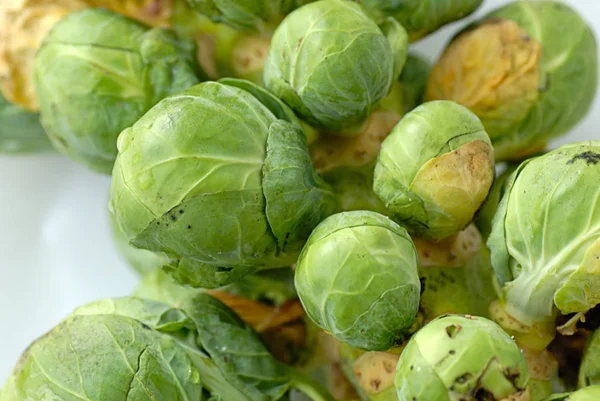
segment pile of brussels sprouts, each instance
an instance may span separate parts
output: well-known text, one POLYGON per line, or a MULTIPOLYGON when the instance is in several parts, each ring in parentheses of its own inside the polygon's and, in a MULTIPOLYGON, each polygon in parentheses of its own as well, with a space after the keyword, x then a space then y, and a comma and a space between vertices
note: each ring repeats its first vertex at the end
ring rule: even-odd
POLYGON ((410 51, 410 44, 445 25, 474 13, 483 0, 22 0, 0 5, 0 152, 16 154, 57 151, 99 173, 112 175, 109 210, 116 244, 141 277, 136 293, 83 305, 26 349, 0 391, 0 401, 70 400, 263 401, 289 400, 438 401, 600 401, 600 139, 549 148, 548 142, 569 132, 588 113, 596 92, 598 72, 596 38, 580 14, 559 1, 511 1, 456 33, 435 65, 410 51))

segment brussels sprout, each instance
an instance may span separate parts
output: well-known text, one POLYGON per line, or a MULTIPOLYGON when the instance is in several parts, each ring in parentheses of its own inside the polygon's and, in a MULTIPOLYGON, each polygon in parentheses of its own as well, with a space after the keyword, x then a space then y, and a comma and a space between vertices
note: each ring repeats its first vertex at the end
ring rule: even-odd
POLYGON ((597 385, 584 388, 569 394, 557 394, 550 397, 544 401, 597 401, 600 397, 600 386, 597 385))
POLYGON ((324 180, 331 185, 335 194, 337 202, 337 212, 360 210, 370 210, 384 215, 391 216, 391 212, 386 208, 373 191, 373 178, 374 162, 369 165, 355 168, 347 167, 339 167, 323 175, 324 180))
POLYGON ((273 30, 285 16, 296 8, 314 0, 187 0, 188 4, 194 9, 200 13, 210 18, 215 22, 227 24, 241 31, 254 31, 263 32, 273 30))
POLYGON ((406 32, 394 19, 387 19, 379 26, 365 14, 358 4, 342 0, 321 0, 302 7, 291 13, 275 31, 266 61, 264 75, 265 86, 290 106, 300 116, 314 126, 333 131, 339 135, 357 135, 360 131, 356 130, 366 119, 376 104, 388 94, 393 83, 399 75, 405 62, 407 50, 406 32))
POLYGON ((544 155, 524 161, 508 179, 503 196, 493 221, 491 233, 487 243, 491 251, 492 264, 502 288, 501 303, 500 307, 508 316, 503 326, 509 323, 509 317, 515 320, 519 337, 530 336, 528 340, 517 338, 526 347, 544 349, 554 336, 554 320, 557 313, 566 314, 576 313, 573 323, 583 314, 600 302, 600 282, 597 271, 600 252, 600 233, 597 228, 600 223, 600 211, 597 207, 598 191, 598 163, 600 159, 600 140, 565 145, 544 155))
POLYGON ((178 38, 173 32, 159 28, 151 29, 126 18, 101 9, 87 9, 70 14, 55 25, 36 54, 35 65, 35 82, 40 105, 42 122, 55 147, 75 160, 98 172, 110 174, 117 152, 116 138, 122 130, 132 124, 163 97, 199 82, 199 70, 195 60, 195 48, 192 42, 178 38))
POLYGON ((26 110, 10 103, 0 94, 0 153, 28 153, 49 151, 53 148, 43 128, 40 123, 38 114, 26 110))
POLYGON ((301 248, 313 228, 335 209, 335 201, 331 189, 313 170, 304 134, 293 113, 274 96, 247 81, 225 79, 218 82, 203 83, 161 101, 119 137, 119 154, 114 168, 111 195, 111 208, 131 244, 139 248, 167 254, 172 260, 167 268, 178 281, 197 287, 215 288, 228 284, 258 270, 288 266, 295 262, 301 248))
POLYGON ((375 167, 373 188, 377 195, 394 214, 394 219, 404 225, 414 234, 431 239, 443 239, 463 229, 472 222, 475 214, 486 198, 494 178, 494 158, 491 143, 479 119, 467 109, 455 103, 447 101, 435 101, 423 104, 405 116, 384 141, 375 167))
POLYGON ((435 31, 446 24, 456 21, 465 17, 472 13, 482 4, 483 0, 373 0, 353 0, 360 3, 365 7, 372 10, 376 16, 392 16, 405 27, 408 32, 410 41, 415 41, 435 31))
POLYGON ((530 399, 528 387, 529 377, 525 360, 518 347, 512 340, 498 325, 484 318, 465 315, 445 315, 434 320, 419 330, 410 340, 402 352, 398 362, 395 383, 399 401, 424 400, 449 401, 463 399, 520 400, 525 401, 530 399))
POLYGON ((266 349, 254 332, 241 321, 236 314, 215 298, 205 294, 198 294, 183 301, 180 308, 137 298, 106 299, 81 307, 47 334, 36 341, 24 354, 0 394, 0 400, 34 399, 73 400, 147 400, 149 393, 156 400, 213 400, 244 401, 285 400, 293 387, 306 393, 314 401, 333 400, 320 386, 277 361, 266 349))
POLYGON ((589 339, 584 352, 579 372, 578 387, 584 387, 594 385, 600 385, 600 359, 598 358, 600 347, 600 329, 597 329, 589 339))
POLYGON ((480 231, 484 238, 488 238, 492 229, 492 221, 504 192, 508 179, 518 166, 518 164, 511 164, 496 178, 490 190, 487 198, 477 214, 477 218, 475 221, 476 226, 480 231))
POLYGON ((548 141, 566 133, 584 117, 590 108, 596 92, 598 69, 596 40, 592 31, 581 17, 566 4, 556 1, 542 1, 530 2, 518 1, 509 4, 493 12, 477 24, 462 32, 453 40, 432 70, 427 87, 427 98, 453 100, 469 108, 480 117, 493 142, 498 160, 520 160, 545 148, 548 141))
POLYGON ((295 275, 296 289, 307 314, 317 325, 330 333, 335 338, 360 349, 371 350, 385 350, 405 339, 418 311, 420 287, 417 256, 414 245, 406 231, 386 217, 371 211, 354 211, 336 214, 324 220, 311 234, 299 257, 295 275))
POLYGON ((421 104, 422 104, 424 99, 426 86, 431 67, 430 63, 425 59, 415 54, 410 54, 409 52, 406 62, 399 79, 400 84, 403 95, 404 113, 408 113, 421 104))
POLYGON ((421 310, 426 322, 444 314, 467 314, 487 317, 489 304, 497 298, 494 286, 494 273, 491 265, 489 252, 479 232, 471 225, 464 230, 447 239, 437 242, 428 241, 418 238, 413 239, 419 256, 420 274, 422 289, 420 302, 421 310))

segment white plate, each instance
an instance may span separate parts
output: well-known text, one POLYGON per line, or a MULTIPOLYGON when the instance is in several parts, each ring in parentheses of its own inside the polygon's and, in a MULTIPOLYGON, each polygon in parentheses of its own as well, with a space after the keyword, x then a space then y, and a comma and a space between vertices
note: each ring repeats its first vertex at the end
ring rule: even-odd
MULTIPOLYGON (((116 252, 110 234, 107 219, 107 203, 110 178, 95 174, 59 155, 12 157, 0 156, 0 263, 2 276, 0 282, 0 385, 8 375, 19 356, 29 343, 55 325, 75 307, 98 298, 125 295, 134 288, 137 278, 116 252)), ((562 143, 591 139, 600 139, 600 104, 597 100, 590 115, 570 134, 556 143, 562 143)), ((466 22, 462 21, 447 27, 416 45, 415 49, 433 60, 443 48, 446 41, 466 22)), ((594 26, 596 31, 600 33, 600 0, 569 0, 594 26)), ((508 1, 488 0, 475 16, 480 16, 491 9, 508 1)))

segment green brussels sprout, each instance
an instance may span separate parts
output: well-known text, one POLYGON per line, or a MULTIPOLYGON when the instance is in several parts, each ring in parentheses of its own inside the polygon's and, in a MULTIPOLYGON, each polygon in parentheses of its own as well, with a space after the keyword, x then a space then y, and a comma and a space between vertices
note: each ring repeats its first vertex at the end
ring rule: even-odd
POLYGON ((485 318, 466 315, 445 315, 434 320, 419 330, 410 340, 402 352, 398 361, 395 382, 399 401, 418 400, 447 401, 465 399, 516 400, 529 401, 529 377, 526 362, 519 348, 511 338, 500 326, 485 318))
POLYGON ((394 218, 414 234, 430 239, 443 239, 463 229, 471 223, 475 214, 486 198, 493 181, 495 172, 493 150, 490 140, 478 118, 466 108, 449 101, 433 101, 421 105, 405 116, 383 142, 377 161, 374 174, 374 191, 388 209, 394 213, 394 218))
POLYGON ((339 167, 322 175, 323 179, 332 186, 337 202, 337 212, 364 210, 368 210, 377 212, 383 215, 391 216, 391 212, 386 208, 373 191, 373 179, 374 163, 361 167, 339 167))
POLYGON ((241 31, 257 31, 262 32, 271 30, 275 28, 287 14, 304 4, 314 0, 187 0, 188 5, 198 12, 208 17, 214 22, 227 24, 241 31))
POLYGON ((600 329, 597 329, 590 337, 586 346, 581 363, 578 380, 578 386, 581 388, 594 385, 600 385, 600 359, 598 358, 600 347, 600 329))
POLYGON ((371 350, 385 350, 405 339, 418 311, 420 287, 417 255, 413 242, 405 230, 383 215, 368 211, 353 211, 336 214, 325 219, 311 234, 299 257, 295 274, 296 289, 306 312, 310 319, 337 339, 360 349, 371 350))
POLYGON ((161 99, 170 94, 184 89, 199 82, 200 70, 195 60, 195 45, 190 41, 178 37, 171 31, 160 28, 151 29, 137 22, 103 9, 85 9, 69 14, 58 22, 46 37, 36 55, 34 80, 40 106, 42 124, 57 149, 79 162, 98 172, 110 174, 117 152, 117 137, 123 129, 131 125, 161 99))
POLYGON ((438 242, 428 241, 418 238, 413 239, 419 257, 420 275, 422 288, 420 302, 420 310, 425 320, 428 321, 445 314, 466 314, 487 317, 489 304, 497 298, 494 283, 494 273, 491 264, 489 251, 485 245, 481 235, 473 224, 453 236, 438 242))
POLYGON ((305 135, 292 111, 272 95, 247 81, 224 79, 218 82, 205 82, 161 101, 131 127, 123 131, 118 140, 119 154, 116 160, 111 191, 111 208, 121 229, 134 247, 166 253, 172 259, 166 268, 178 281, 197 287, 215 288, 226 285, 258 270, 289 266, 294 263, 303 245, 313 228, 335 209, 335 201, 331 188, 314 172, 308 152, 305 135))
POLYGON ((426 59, 415 54, 409 53, 405 64, 399 79, 400 85, 403 95, 404 114, 408 113, 418 106, 423 103, 428 77, 431 69, 431 65, 426 59))
POLYGON ((38 114, 26 110, 16 105, 9 103, 0 92, 0 153, 11 153, 11 154, 43 152, 50 151, 52 146, 47 135, 40 123, 38 114))
POLYGON ((25 352, 0 393, 1 401, 29 399, 76 400, 147 400, 150 393, 153 400, 210 400, 247 401, 286 400, 291 389, 299 389, 316 401, 333 400, 318 384, 279 362, 270 354, 254 332, 231 310, 218 300, 206 294, 199 293, 182 301, 181 307, 173 307, 157 302, 136 298, 105 299, 80 307, 51 331, 39 339, 25 352))
POLYGON ((502 197, 509 177, 517 168, 519 164, 511 164, 496 178, 489 192, 488 196, 478 213, 475 223, 484 238, 488 238, 492 229, 492 222, 500 201, 502 197))
POLYGON ((513 318, 520 327, 518 337, 530 335, 528 340, 517 338, 521 344, 530 348, 544 349, 555 335, 555 319, 557 314, 577 314, 562 330, 575 323, 579 317, 600 302, 599 258, 600 252, 600 233, 597 228, 600 223, 600 212, 597 207, 598 191, 597 181, 600 156, 600 141, 589 141, 566 145, 538 157, 529 159, 521 164, 508 178, 503 195, 492 224, 492 231, 487 242, 491 255, 492 264, 502 289, 500 307, 506 314, 505 319, 513 318))
POLYGON ((460 33, 451 42, 433 69, 429 79, 426 96, 428 100, 443 99, 452 100, 467 107, 480 117, 494 145, 497 160, 521 160, 544 149, 550 139, 563 135, 576 125, 588 112, 595 96, 598 75, 597 46, 593 32, 577 12, 561 1, 517 1, 495 10, 477 24, 460 33))
POLYGON ((128 239, 118 226, 115 216, 111 213, 109 213, 109 222, 113 240, 119 252, 133 269, 139 274, 143 276, 151 273, 169 263, 169 259, 166 255, 135 247, 130 244, 128 239))
POLYGON ((597 401, 600 397, 600 385, 583 388, 572 393, 555 394, 543 401, 597 401))
POLYGON ((407 29, 410 42, 415 41, 435 31, 445 25, 463 18, 471 14, 482 4, 483 0, 373 0, 354 0, 374 12, 375 16, 392 16, 407 29))
POLYGON ((366 119, 377 103, 388 94, 394 81, 398 78, 405 62, 407 51, 406 31, 395 20, 387 19, 379 26, 365 14, 359 5, 345 0, 321 0, 302 7, 288 15, 274 33, 264 70, 264 82, 266 87, 285 102, 302 118, 316 127, 332 131, 338 135, 357 135, 360 131, 356 130, 366 119))

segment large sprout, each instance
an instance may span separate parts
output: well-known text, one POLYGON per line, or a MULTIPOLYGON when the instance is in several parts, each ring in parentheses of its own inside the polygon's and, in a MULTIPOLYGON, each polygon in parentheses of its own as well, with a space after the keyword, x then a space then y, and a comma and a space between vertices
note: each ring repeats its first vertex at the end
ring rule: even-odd
POLYGON ((420 400, 451 401, 456 400, 476 400, 480 399, 526 401, 530 400, 528 387, 529 377, 526 362, 517 345, 497 324, 484 318, 465 315, 445 315, 427 324, 414 335, 403 350, 397 365, 395 384, 399 401, 420 400))
POLYGON ((453 100, 469 108, 480 117, 492 140, 499 160, 520 160, 545 148, 549 140, 566 133, 584 117, 590 108, 596 92, 598 70, 596 41, 592 30, 576 12, 563 2, 554 1, 514 2, 494 11, 478 23, 455 36, 432 70, 427 89, 427 98, 453 100))
POLYGON ((377 17, 388 16, 392 16, 407 29, 410 41, 415 41, 423 37, 447 24, 463 18, 469 15, 473 12, 482 4, 483 0, 355 0, 373 11, 377 17))
POLYGON ((544 155, 524 161, 508 179, 503 196, 493 221, 492 231, 487 243, 491 251, 493 266, 502 288, 501 302, 496 314, 501 317, 503 310, 508 316, 503 317, 503 324, 516 330, 520 342, 526 347, 543 349, 554 336, 554 320, 557 314, 576 314, 575 318, 562 329, 567 333, 570 324, 575 324, 579 317, 600 302, 600 282, 597 271, 600 252, 600 210, 597 206, 599 193, 597 182, 599 174, 600 141, 590 141, 565 145, 544 155))
POLYGON ((86 9, 71 14, 59 21, 45 39, 36 55, 35 64, 35 82, 41 113, 42 124, 57 149, 96 171, 110 174, 117 152, 117 137, 123 129, 131 125, 163 97, 186 88, 198 82, 200 70, 195 60, 195 47, 192 42, 178 37, 171 31, 160 28, 151 29, 130 19, 102 9, 86 9))
POLYGON ((394 214, 395 219, 417 235, 433 239, 443 239, 463 229, 472 222, 475 214, 486 198, 494 178, 494 157, 490 140, 478 118, 466 108, 450 101, 435 101, 423 104, 406 115, 383 142, 374 173, 374 191, 384 203, 394 214))
POLYGON ((123 232, 134 246, 166 254, 171 260, 167 269, 180 281, 194 286, 211 287, 223 286, 257 270, 288 266, 294 263, 311 230, 336 207, 331 188, 316 175, 308 153, 305 135, 293 113, 274 96, 247 81, 225 79, 218 82, 205 82, 161 101, 119 137, 119 153, 113 174, 111 208, 123 232))
POLYGON ((240 401, 289 400, 289 390, 296 388, 306 393, 311 401, 332 401, 331 397, 316 383, 277 361, 267 350, 256 334, 230 309, 215 298, 205 294, 197 294, 184 300, 180 307, 172 307, 165 304, 134 297, 102 300, 80 307, 53 329, 33 343, 24 353, 0 393, 0 400, 7 401, 44 398, 59 401, 89 400, 140 401, 150 398, 157 400, 216 400, 240 401))
POLYGON ((217 23, 224 23, 242 31, 256 31, 260 32, 271 31, 277 26, 286 15, 301 5, 311 2, 313 0, 187 0, 188 4, 194 9, 217 23))
POLYGON ((303 6, 288 15, 274 33, 264 70, 264 81, 267 88, 283 100, 306 121, 318 127, 333 131, 340 135, 358 135, 356 127, 362 124, 378 101, 384 98, 399 75, 405 62, 407 49, 406 31, 395 20, 387 19, 379 26, 365 14, 358 4, 342 0, 322 0, 303 6))
POLYGON ((0 153, 27 153, 48 151, 53 148, 39 120, 39 115, 24 109, 7 101, 0 92, 0 153))
POLYGON ((405 230, 386 217, 371 211, 355 211, 336 214, 323 221, 311 234, 298 259, 295 277, 297 291, 308 316, 320 327, 329 332, 335 338, 360 349, 373 350, 385 350, 405 339, 418 311, 420 287, 417 256, 413 242, 405 230))

